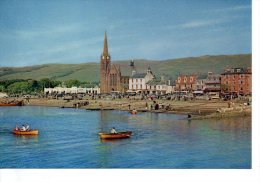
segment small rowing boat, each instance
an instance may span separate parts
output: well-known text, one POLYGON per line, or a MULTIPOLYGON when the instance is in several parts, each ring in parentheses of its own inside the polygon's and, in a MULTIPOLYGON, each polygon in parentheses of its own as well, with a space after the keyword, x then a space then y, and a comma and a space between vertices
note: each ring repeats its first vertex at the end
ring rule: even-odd
POLYGON ((123 131, 125 132, 111 133, 99 133, 100 138, 103 139, 116 139, 127 138, 131 137, 132 133, 132 131, 123 131))
POLYGON ((19 130, 15 129, 13 130, 13 134, 18 135, 38 135, 39 131, 37 130, 30 130, 22 131, 18 129, 19 130))

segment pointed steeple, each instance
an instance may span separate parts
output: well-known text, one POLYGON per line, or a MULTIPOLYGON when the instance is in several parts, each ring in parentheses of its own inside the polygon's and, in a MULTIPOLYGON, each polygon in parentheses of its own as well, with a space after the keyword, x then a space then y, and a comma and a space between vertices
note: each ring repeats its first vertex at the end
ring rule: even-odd
POLYGON ((104 43, 103 56, 108 56, 109 55, 108 50, 107 36, 106 31, 105 32, 104 43))

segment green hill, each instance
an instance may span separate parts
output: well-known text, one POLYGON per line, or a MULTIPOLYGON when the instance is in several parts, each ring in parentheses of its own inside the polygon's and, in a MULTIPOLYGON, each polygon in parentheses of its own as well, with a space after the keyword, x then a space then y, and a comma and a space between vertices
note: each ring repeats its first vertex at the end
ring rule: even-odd
MULTIPOLYGON (((235 55, 225 55, 193 57, 165 60, 160 61, 156 60, 135 60, 135 65, 138 72, 145 72, 149 65, 155 75, 160 76, 158 75, 164 74, 167 78, 174 79, 176 78, 178 74, 189 74, 196 73, 200 75, 205 75, 209 71, 216 73, 223 73, 224 68, 231 67, 251 67, 251 54, 239 54, 235 55)), ((82 81, 99 81, 99 63, 91 62, 92 63, 72 64, 49 64, 32 66, 24 67, 0 67, 0 80, 15 79, 34 79, 39 80, 43 78, 49 78, 54 80, 58 80, 62 81, 72 79, 76 79, 82 81)), ((120 65, 121 69, 123 75, 131 75, 131 70, 129 64, 131 60, 126 60, 122 61, 111 61, 115 64, 120 65)))

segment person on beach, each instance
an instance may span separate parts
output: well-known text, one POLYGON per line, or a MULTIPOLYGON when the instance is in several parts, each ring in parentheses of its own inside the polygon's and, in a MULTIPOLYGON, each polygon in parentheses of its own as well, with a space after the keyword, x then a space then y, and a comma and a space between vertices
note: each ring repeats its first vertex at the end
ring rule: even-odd
POLYGON ((111 133, 113 134, 118 133, 115 129, 115 127, 113 127, 110 132, 111 133))
POLYGON ((135 109, 133 109, 132 112, 132 114, 137 114, 137 110, 135 109))

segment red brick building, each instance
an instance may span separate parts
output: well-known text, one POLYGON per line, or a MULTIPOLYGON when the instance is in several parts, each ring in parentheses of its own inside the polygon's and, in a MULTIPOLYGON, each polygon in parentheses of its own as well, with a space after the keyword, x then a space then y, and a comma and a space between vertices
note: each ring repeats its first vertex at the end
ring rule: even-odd
POLYGON ((192 91, 196 90, 196 87, 197 75, 179 75, 176 81, 175 80, 176 84, 175 90, 178 91, 192 91))
POLYGON ((221 91, 223 92, 234 93, 242 95, 251 94, 252 92, 252 73, 251 68, 245 68, 247 69, 241 68, 233 68, 231 69, 226 69, 224 73, 221 74, 221 91))

